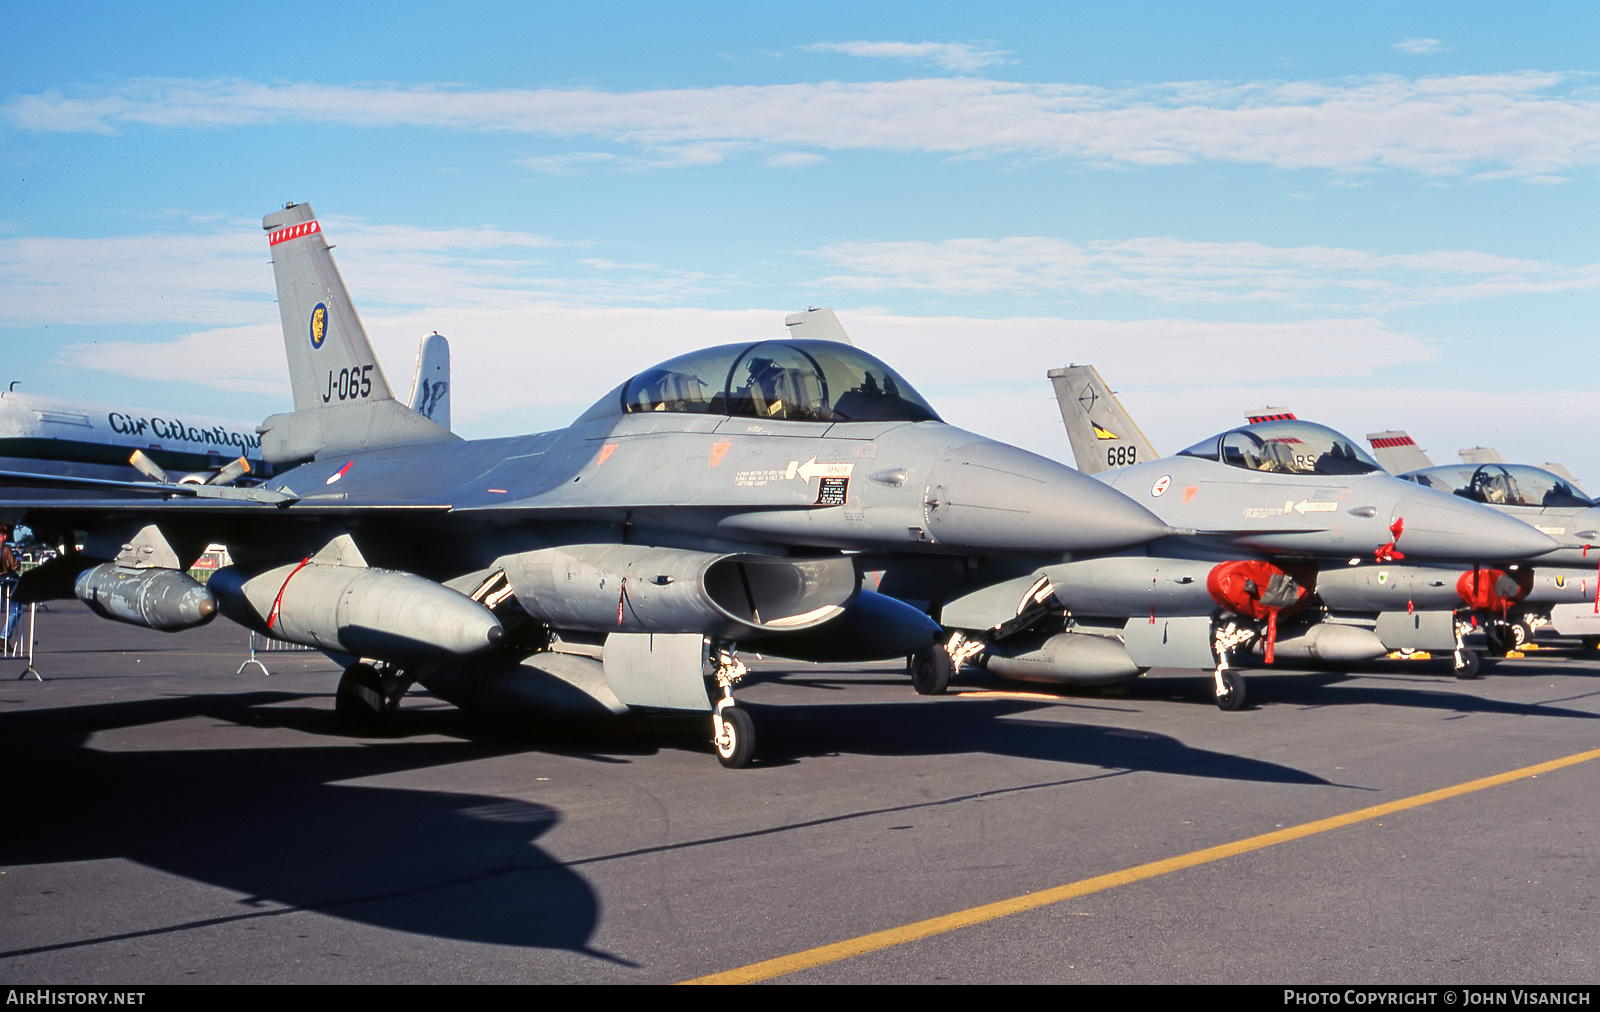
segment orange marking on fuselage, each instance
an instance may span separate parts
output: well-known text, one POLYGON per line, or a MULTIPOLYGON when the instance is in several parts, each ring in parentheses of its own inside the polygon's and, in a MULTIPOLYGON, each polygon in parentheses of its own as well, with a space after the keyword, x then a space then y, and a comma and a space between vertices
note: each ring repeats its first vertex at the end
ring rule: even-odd
POLYGON ((711 468, 716 468, 731 447, 731 440, 722 440, 713 444, 710 451, 709 461, 711 468))

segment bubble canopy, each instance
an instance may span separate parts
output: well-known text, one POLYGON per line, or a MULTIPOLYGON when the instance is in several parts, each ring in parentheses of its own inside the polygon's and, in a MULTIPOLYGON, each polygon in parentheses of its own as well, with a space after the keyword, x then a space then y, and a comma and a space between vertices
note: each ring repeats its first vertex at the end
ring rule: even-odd
POLYGON ((1354 441, 1333 429, 1302 420, 1278 420, 1241 427, 1209 438, 1181 451, 1179 455, 1198 457, 1249 470, 1306 475, 1356 475, 1382 471, 1381 466, 1358 447, 1354 441))
POLYGON ((1527 465, 1507 464, 1485 464, 1480 466, 1470 465, 1447 465, 1410 472, 1401 476, 1407 480, 1489 505, 1589 508, 1597 503, 1566 480, 1547 470, 1527 465))
POLYGON ((881 361, 846 344, 811 340, 779 340, 710 348, 680 356, 637 374, 621 387, 621 407, 624 413, 667 412, 710 414, 778 420, 821 422, 901 421, 939 421, 937 414, 907 382, 881 361))

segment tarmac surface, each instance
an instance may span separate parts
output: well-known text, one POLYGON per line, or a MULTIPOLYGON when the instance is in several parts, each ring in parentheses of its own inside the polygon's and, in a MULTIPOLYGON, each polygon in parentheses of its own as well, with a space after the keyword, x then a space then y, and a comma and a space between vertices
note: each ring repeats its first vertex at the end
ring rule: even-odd
POLYGON ((316 653, 263 654, 272 676, 244 670, 246 632, 224 621, 173 637, 99 619, 72 602, 39 614, 35 664, 45 681, 17 680, 21 660, 0 661, 0 744, 6 776, 0 820, 0 983, 345 982, 671 982, 717 973, 878 932, 887 933, 843 959, 800 958, 780 982, 1007 982, 1593 984, 1600 980, 1600 759, 1568 765, 1173 870, 1147 871, 1061 901, 917 938, 902 926, 1595 750, 1600 746, 1600 657, 1557 639, 1470 682, 1453 679, 1443 663, 1376 662, 1362 673, 1251 671, 1248 710, 1224 714, 1210 703, 1210 677, 1157 671, 1126 690, 1055 694, 966 673, 946 697, 916 697, 899 666, 760 663, 738 694, 757 722, 757 765, 737 772, 719 767, 700 727, 497 729, 418 691, 383 737, 348 737, 333 719, 334 665, 316 653))

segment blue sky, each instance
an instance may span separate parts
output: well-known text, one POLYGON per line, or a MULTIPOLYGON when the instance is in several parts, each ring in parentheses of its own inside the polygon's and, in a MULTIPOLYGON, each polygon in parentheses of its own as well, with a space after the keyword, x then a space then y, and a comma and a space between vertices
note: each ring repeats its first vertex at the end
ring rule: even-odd
POLYGON ((1495 445, 1511 459, 1560 460, 1600 486, 1594 333, 1600 301, 1600 8, 1593 5, 1185 4, 747 5, 52 5, 9 11, 0 57, 0 378, 36 392, 256 419, 288 403, 262 216, 288 199, 313 203, 396 388, 405 388, 417 339, 436 328, 453 340, 457 429, 470 437, 559 426, 631 372, 694 346, 781 335, 784 312, 831 304, 859 344, 891 361, 953 422, 1062 458, 1068 453, 1043 372, 1069 362, 1094 362, 1160 448, 1169 452, 1238 421, 1244 409, 1279 403, 1357 435, 1403 426, 1442 464, 1462 446, 1495 445))

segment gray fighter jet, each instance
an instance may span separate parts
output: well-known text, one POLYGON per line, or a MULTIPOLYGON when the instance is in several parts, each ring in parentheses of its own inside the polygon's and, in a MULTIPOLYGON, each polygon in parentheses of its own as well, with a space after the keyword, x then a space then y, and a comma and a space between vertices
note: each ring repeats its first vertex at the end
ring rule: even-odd
POLYGON ((854 552, 972 565, 1017 554, 1105 552, 1173 533, 1165 523, 1125 496, 1056 462, 947 425, 909 384, 887 365, 843 342, 810 339, 758 340, 685 354, 627 378, 563 431, 469 442, 393 399, 310 207, 301 203, 266 216, 295 408, 259 426, 263 458, 280 469, 269 482, 250 488, 123 482, 116 502, 33 500, 20 484, 46 482, 38 475, 6 475, 0 514, 48 531, 87 530, 84 552, 27 574, 23 594, 75 593, 103 615, 162 629, 180 629, 222 614, 267 635, 317 647, 346 665, 335 699, 341 714, 376 720, 416 681, 454 703, 506 711, 605 715, 644 710, 710 713, 718 758, 729 767, 749 762, 755 731, 731 692, 743 671, 735 646, 798 659, 847 660, 929 654, 939 632, 927 615, 863 588, 854 552), (236 562, 200 587, 182 572, 208 541, 226 544, 236 562))
MULTIPOLYGON (((1551 538, 1480 505, 1405 483, 1387 474, 1349 438, 1274 408, 1277 417, 1208 438, 1170 458, 1159 458, 1092 367, 1076 366, 1050 373, 1080 467, 1145 504, 1172 526, 1201 533, 1111 555, 945 579, 934 609, 951 636, 948 646, 955 664, 971 658, 1002 675, 1083 685, 1107 684, 1136 677, 1153 666, 1213 668, 1218 707, 1234 710, 1244 704, 1244 680, 1229 662, 1255 648, 1268 663, 1281 657, 1349 662, 1379 657, 1393 649, 1452 649, 1462 667, 1476 673, 1476 659, 1461 644, 1456 612, 1463 604, 1458 585, 1467 578, 1479 608, 1498 604, 1531 574, 1519 562, 1555 548, 1551 538), (1418 560, 1456 563, 1453 568, 1418 567, 1418 560)), ((931 585, 927 575, 888 572, 881 588, 893 594, 931 585)))

